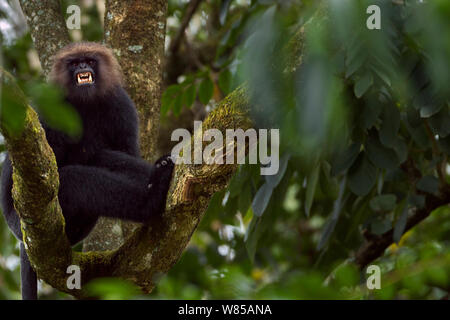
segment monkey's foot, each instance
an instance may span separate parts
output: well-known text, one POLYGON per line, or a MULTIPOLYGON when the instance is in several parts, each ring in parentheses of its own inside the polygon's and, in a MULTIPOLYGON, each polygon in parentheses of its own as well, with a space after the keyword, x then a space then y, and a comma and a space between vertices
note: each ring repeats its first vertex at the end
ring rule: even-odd
POLYGON ((153 166, 149 181, 148 188, 149 190, 156 189, 162 191, 162 193, 166 194, 168 190, 171 179, 174 166, 175 165, 170 155, 165 155, 157 160, 153 166))

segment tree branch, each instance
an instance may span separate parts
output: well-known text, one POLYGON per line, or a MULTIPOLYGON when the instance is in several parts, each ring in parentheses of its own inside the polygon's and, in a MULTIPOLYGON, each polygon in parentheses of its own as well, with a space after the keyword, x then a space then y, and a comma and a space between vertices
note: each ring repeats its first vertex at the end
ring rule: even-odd
POLYGON ((179 28, 176 34, 172 40, 170 46, 170 53, 175 54, 179 47, 184 37, 186 28, 187 28, 195 12, 200 4, 203 0, 193 0, 188 3, 187 8, 183 17, 179 28))
MULTIPOLYGON (((64 220, 57 196, 59 185, 59 179, 55 156, 45 137, 45 133, 34 110, 29 107, 23 98, 22 107, 26 110, 24 127, 20 134, 9 132, 2 120, 1 133, 3 134, 13 167, 13 193, 14 204, 20 217, 23 240, 30 260, 39 277, 44 278, 48 283, 65 291, 65 270, 71 263, 71 247, 64 231, 64 220)), ((0 69, 1 83, 6 85, 19 96, 23 96, 11 75, 0 69)))
MULTIPOLYGON (((394 229, 392 229, 379 236, 371 235, 370 240, 364 243, 357 252, 355 256, 355 262, 361 269, 365 268, 368 264, 384 254, 384 252, 394 241, 393 237, 394 229)), ((439 197, 429 194, 425 194, 425 206, 420 209, 413 208, 413 214, 408 218, 404 232, 409 230, 428 217, 432 211, 444 205, 448 205, 450 202, 450 189, 448 185, 442 189, 439 197)))
POLYGON ((47 75, 51 69, 53 57, 58 50, 66 45, 70 42, 69 34, 63 17, 61 11, 60 2, 56 0, 47 0, 31 1, 19 0, 23 11, 26 16, 31 35, 36 49, 38 53, 44 74, 47 75))

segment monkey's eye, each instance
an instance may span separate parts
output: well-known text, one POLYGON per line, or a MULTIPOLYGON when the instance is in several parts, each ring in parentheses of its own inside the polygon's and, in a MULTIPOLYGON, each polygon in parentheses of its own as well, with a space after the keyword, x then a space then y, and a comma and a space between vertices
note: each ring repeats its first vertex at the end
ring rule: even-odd
POLYGON ((78 64, 78 62, 76 61, 71 61, 70 64, 72 67, 76 67, 78 64))
POLYGON ((93 59, 89 60, 88 59, 88 63, 92 68, 94 66, 96 62, 94 61, 96 60, 91 60, 93 59))

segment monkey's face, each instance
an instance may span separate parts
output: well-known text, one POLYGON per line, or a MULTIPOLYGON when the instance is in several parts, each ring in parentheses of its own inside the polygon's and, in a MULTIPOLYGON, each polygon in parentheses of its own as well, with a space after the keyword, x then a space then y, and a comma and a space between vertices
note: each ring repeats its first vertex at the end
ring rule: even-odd
POLYGON ((73 84, 77 86, 91 86, 95 84, 96 76, 97 63, 96 59, 87 57, 82 57, 78 58, 69 59, 68 63, 69 75, 71 76, 73 84))
POLYGON ((103 69, 101 65, 102 62, 100 58, 92 54, 79 54, 69 55, 64 59, 63 66, 65 77, 63 85, 66 88, 67 96, 72 99, 85 101, 97 97, 102 90, 102 84, 106 81, 101 75, 103 69))
POLYGON ((85 101, 112 95, 117 87, 122 86, 122 77, 119 64, 112 54, 111 50, 99 44, 86 42, 88 43, 72 43, 60 50, 54 58, 54 62, 50 76, 50 80, 64 89, 66 96, 71 102, 78 101, 85 101))

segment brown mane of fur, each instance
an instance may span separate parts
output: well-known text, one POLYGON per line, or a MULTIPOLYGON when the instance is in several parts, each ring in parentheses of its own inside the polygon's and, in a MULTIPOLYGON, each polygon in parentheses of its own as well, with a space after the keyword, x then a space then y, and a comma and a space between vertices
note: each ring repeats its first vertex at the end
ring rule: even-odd
POLYGON ((82 57, 87 57, 96 59, 98 63, 98 74, 96 74, 96 79, 98 92, 96 94, 105 94, 116 86, 123 86, 123 80, 120 66, 110 49, 100 44, 93 42, 76 42, 63 47, 54 57, 52 69, 49 75, 49 80, 54 83, 63 86, 68 90, 71 86, 71 75, 68 74, 67 64, 70 59, 82 57))

